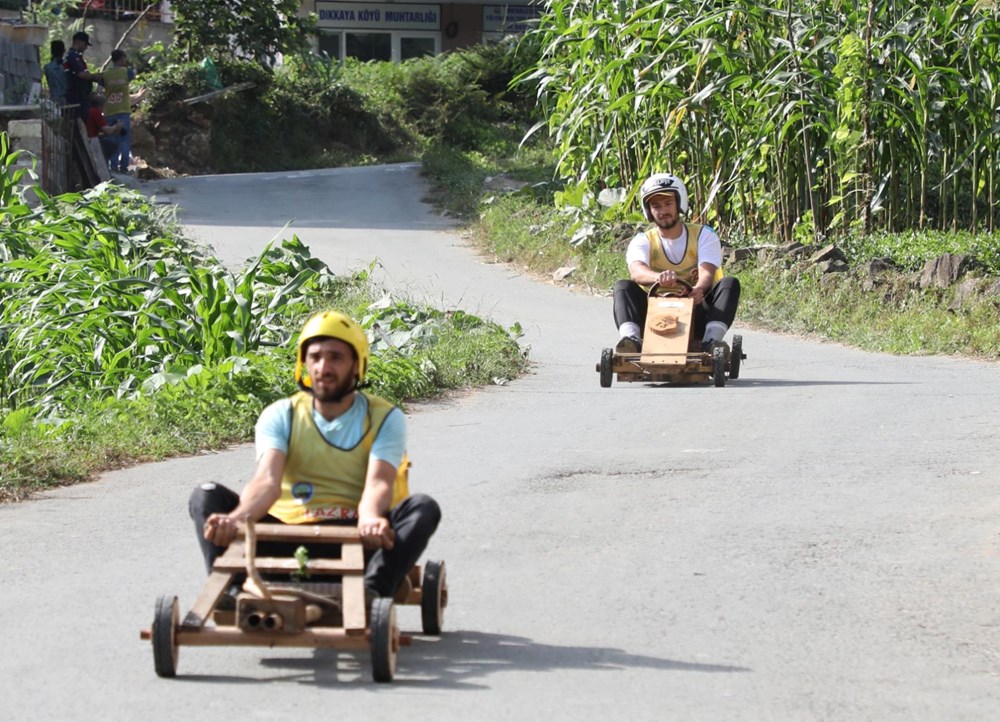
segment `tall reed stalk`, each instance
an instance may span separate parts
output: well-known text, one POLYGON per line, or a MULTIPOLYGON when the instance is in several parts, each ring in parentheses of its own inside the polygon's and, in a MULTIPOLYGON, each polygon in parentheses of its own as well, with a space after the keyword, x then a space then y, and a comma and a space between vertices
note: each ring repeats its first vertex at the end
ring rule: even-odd
POLYGON ((789 238, 805 227, 815 239, 861 232, 938 227, 993 231, 998 221, 996 164, 1000 159, 1000 12, 996 0, 956 0, 944 5, 924 0, 903 5, 886 0, 863 3, 853 0, 790 1, 771 7, 745 1, 686 3, 673 0, 547 0, 545 13, 531 39, 544 47, 538 67, 521 78, 536 84, 550 134, 557 146, 559 176, 596 194, 605 187, 635 188, 648 173, 669 170, 685 178, 696 193, 695 215, 731 232, 789 238))

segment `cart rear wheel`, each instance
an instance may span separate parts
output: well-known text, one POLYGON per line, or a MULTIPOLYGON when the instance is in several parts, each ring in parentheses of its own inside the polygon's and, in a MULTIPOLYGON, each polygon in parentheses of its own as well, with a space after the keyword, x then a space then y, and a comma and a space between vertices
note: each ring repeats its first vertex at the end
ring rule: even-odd
POLYGON ((715 387, 721 387, 725 386, 726 378, 726 373, 725 348, 718 346, 713 349, 712 362, 712 375, 715 387))
POLYGON ((422 628, 424 633, 430 635, 440 635, 442 631, 444 610, 447 603, 447 593, 445 567, 444 562, 428 561, 425 566, 421 588, 421 606, 422 628))
POLYGON ((742 360, 742 335, 734 335, 730 357, 730 366, 729 379, 738 379, 742 360))
POLYGON ((371 632, 371 658, 373 679, 377 682, 391 682, 395 674, 399 642, 399 630, 396 624, 396 618, 395 607, 392 599, 387 597, 381 597, 373 600, 371 610, 370 626, 371 632))
POLYGON ((176 634, 179 621, 179 609, 177 596, 160 595, 156 602, 155 613, 151 633, 151 638, 153 649, 155 671, 158 676, 166 678, 175 677, 178 658, 178 648, 176 634))
POLYGON ((606 389, 612 385, 613 374, 612 370, 613 356, 614 351, 610 348, 603 349, 600 364, 600 386, 606 389))

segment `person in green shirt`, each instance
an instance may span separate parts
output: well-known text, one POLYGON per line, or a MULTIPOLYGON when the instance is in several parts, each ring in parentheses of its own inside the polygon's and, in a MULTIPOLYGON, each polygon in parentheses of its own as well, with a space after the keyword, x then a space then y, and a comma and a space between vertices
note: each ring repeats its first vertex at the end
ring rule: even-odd
POLYGON ((131 95, 129 84, 135 77, 135 71, 128 67, 126 53, 118 48, 111 53, 112 67, 102 73, 106 99, 104 111, 109 123, 121 127, 121 132, 115 154, 108 159, 111 170, 122 173, 127 173, 131 160, 131 113, 133 104, 141 98, 141 93, 131 95))

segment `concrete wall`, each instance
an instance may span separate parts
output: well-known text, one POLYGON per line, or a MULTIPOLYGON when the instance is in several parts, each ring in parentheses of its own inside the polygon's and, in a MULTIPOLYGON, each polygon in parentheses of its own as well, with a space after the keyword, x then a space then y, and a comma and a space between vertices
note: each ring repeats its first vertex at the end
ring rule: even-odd
MULTIPOLYGON (((40 158, 42 153, 41 128, 41 119, 11 119, 7 121, 7 133, 14 148, 32 153, 36 158, 40 158)), ((31 159, 23 155, 18 162, 18 167, 30 167, 31 159)))
MULTIPOLYGON (((84 28, 90 35, 91 47, 85 52, 85 58, 92 69, 100 68, 109 58, 111 51, 122 41, 122 37, 132 24, 132 19, 118 21, 114 20, 86 18, 84 28)), ((125 39, 121 46, 128 54, 135 55, 139 49, 161 41, 166 46, 172 42, 174 25, 144 20, 139 23, 125 39)), ((41 62, 44 66, 51 58, 47 42, 40 50, 41 62)), ((62 39, 69 49, 74 30, 65 33, 65 37, 50 35, 50 39, 62 39)), ((20 17, 20 12, 0 9, 0 17, 20 17)))

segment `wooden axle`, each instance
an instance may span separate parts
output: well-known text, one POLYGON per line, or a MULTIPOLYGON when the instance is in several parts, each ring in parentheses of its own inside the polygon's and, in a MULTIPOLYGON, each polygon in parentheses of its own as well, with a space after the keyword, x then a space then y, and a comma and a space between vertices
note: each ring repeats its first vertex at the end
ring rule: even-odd
MULTIPOLYGON (((282 632, 263 632, 248 633, 234 627, 229 628, 225 627, 217 628, 208 627, 196 632, 185 631, 180 627, 176 633, 176 642, 178 646, 249 646, 319 648, 334 648, 361 651, 370 649, 370 634, 348 634, 344 629, 312 629, 293 634, 282 632)), ((398 644, 402 646, 411 646, 413 638, 411 634, 400 634, 398 644)), ((145 628, 140 631, 140 639, 148 642, 151 638, 151 629, 145 628)))

